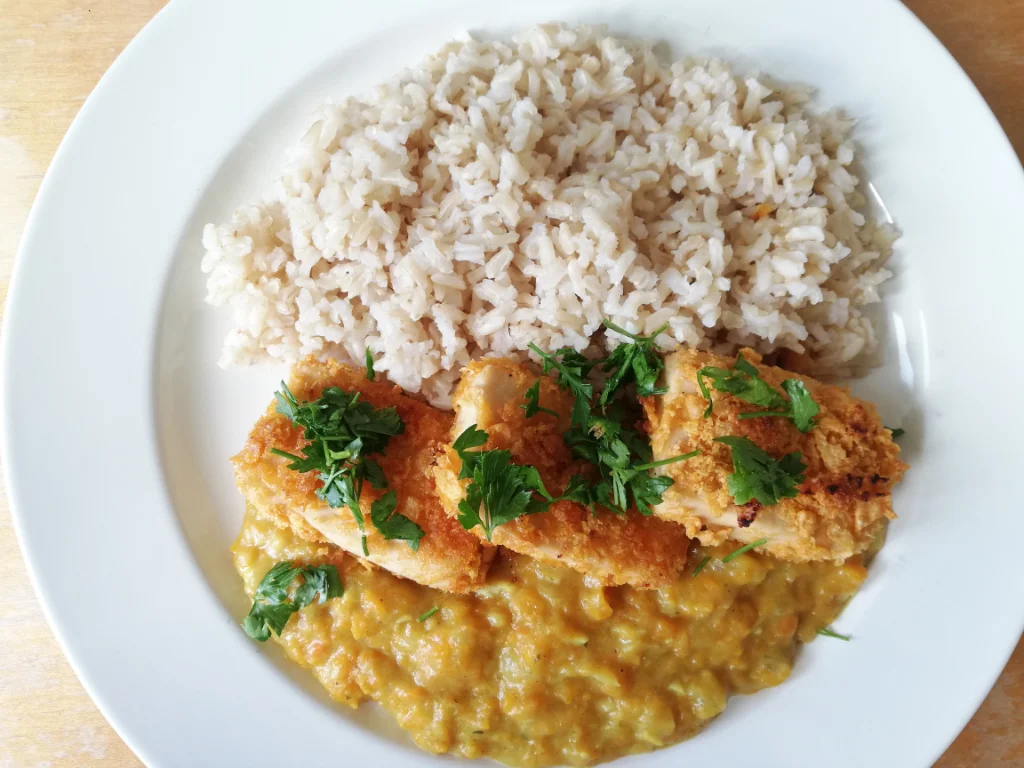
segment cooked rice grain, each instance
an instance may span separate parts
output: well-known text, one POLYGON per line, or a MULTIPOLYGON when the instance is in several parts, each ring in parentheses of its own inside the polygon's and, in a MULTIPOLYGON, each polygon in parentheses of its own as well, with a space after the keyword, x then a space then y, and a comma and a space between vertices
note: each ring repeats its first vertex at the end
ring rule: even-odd
POLYGON ((530 341, 545 349, 618 343, 614 334, 595 338, 604 317, 632 331, 650 332, 667 323, 663 347, 683 344, 727 352, 743 344, 765 352, 795 350, 815 372, 834 370, 875 347, 874 331, 860 308, 876 300, 895 232, 865 219, 853 165, 852 122, 836 113, 811 114, 807 90, 734 74, 725 61, 689 59, 664 67, 647 44, 609 37, 597 28, 545 25, 526 32, 513 43, 466 41, 451 43, 419 66, 363 96, 321 106, 266 201, 236 209, 229 223, 203 229, 209 303, 230 306, 234 327, 225 343, 221 365, 272 359, 291 361, 310 353, 361 361, 368 346, 391 380, 444 406, 462 365, 485 354, 524 358, 530 341))

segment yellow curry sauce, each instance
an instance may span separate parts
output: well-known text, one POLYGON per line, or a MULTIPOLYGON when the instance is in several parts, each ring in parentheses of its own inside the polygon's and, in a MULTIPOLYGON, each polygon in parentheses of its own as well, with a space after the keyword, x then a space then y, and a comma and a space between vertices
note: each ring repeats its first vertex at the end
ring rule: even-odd
POLYGON ((582 574, 504 551, 492 565, 485 587, 470 595, 444 593, 366 566, 337 549, 307 541, 250 511, 232 551, 250 597, 266 571, 281 560, 318 564, 327 561, 337 564, 345 589, 344 597, 308 607, 294 615, 278 640, 290 658, 311 670, 336 700, 354 707, 368 698, 381 703, 425 751, 449 752, 468 758, 489 757, 514 766, 586 765, 665 746, 693 735, 724 709, 729 693, 748 693, 781 683, 789 676, 798 645, 832 622, 867 575, 861 556, 842 563, 786 563, 750 551, 725 564, 714 558, 694 579, 690 574, 706 553, 718 559, 737 547, 704 549, 694 543, 688 573, 671 587, 652 591, 594 585, 582 574), (436 605, 440 610, 423 622, 416 620, 436 605))

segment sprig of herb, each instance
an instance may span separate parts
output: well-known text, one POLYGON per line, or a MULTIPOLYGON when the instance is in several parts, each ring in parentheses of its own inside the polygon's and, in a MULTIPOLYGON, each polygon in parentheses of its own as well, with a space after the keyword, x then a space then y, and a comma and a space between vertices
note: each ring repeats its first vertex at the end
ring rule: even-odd
POLYGON ((708 403, 704 413, 705 418, 712 414, 714 404, 705 379, 710 379, 715 390, 722 393, 732 394, 747 403, 774 410, 786 408, 785 398, 761 378, 756 368, 739 353, 732 369, 709 366, 704 366, 698 370, 697 379, 701 392, 708 403))
POLYGON ((849 642, 851 640, 851 636, 841 635, 828 628, 822 628, 817 631, 818 635, 829 637, 849 642))
POLYGON ((257 587, 252 606, 241 626, 250 638, 264 643, 272 633, 280 635, 292 614, 316 601, 322 604, 329 599, 342 596, 343 586, 335 566, 328 564, 315 567, 307 565, 295 566, 290 560, 277 563, 267 572, 257 587), (297 576, 302 576, 303 582, 289 598, 288 589, 297 576))
POLYGON ((468 450, 483 445, 487 439, 487 433, 472 425, 457 438, 452 446, 462 461, 459 479, 470 479, 463 498, 459 503, 458 521, 467 531, 479 525, 489 542, 497 527, 521 516, 546 511, 554 499, 546 490, 537 470, 533 466, 512 464, 512 453, 507 450, 468 450))
POLYGON ((393 490, 374 501, 371 505, 371 520, 375 527, 383 536, 387 540, 403 540, 408 542, 410 547, 415 553, 425 532, 414 522, 407 517, 395 511, 397 506, 397 493, 393 490))
POLYGON ((631 382, 635 383, 638 397, 644 397, 666 393, 668 388, 655 386, 664 367, 664 363, 655 346, 655 340, 668 326, 662 326, 649 336, 637 336, 606 320, 603 325, 618 334, 631 339, 632 343, 625 343, 618 345, 601 365, 603 370, 609 373, 602 390, 598 404, 604 409, 618 390, 631 382))
POLYGON ((605 322, 609 329, 632 340, 617 347, 607 359, 589 360, 570 348, 563 348, 552 354, 545 353, 535 346, 530 346, 543 360, 544 372, 557 371, 556 383, 574 397, 570 426, 563 438, 575 455, 595 465, 601 475, 595 483, 589 483, 581 476, 572 477, 563 497, 585 505, 595 511, 598 506, 623 515, 631 505, 644 515, 652 515, 652 507, 663 502, 663 493, 674 483, 670 477, 650 474, 649 469, 696 456, 695 452, 652 463, 648 439, 626 425, 637 416, 620 407, 622 393, 629 383, 634 383, 640 397, 665 392, 655 384, 665 366, 653 343, 664 327, 647 337, 635 335, 610 322, 605 322), (586 378, 597 365, 608 374, 597 403, 601 415, 594 414, 594 387, 586 378))
POLYGON ((593 385, 585 379, 598 362, 590 360, 570 347, 564 347, 551 354, 546 353, 531 342, 528 346, 542 359, 543 373, 556 372, 556 383, 573 394, 575 399, 571 414, 571 426, 582 428, 586 426, 591 412, 591 400, 593 396, 593 385))
MULTIPOLYGON (((368 555, 364 516, 359 502, 365 482, 382 491, 388 485, 380 465, 368 456, 384 451, 390 439, 404 432, 404 425, 395 408, 377 408, 360 399, 360 392, 348 392, 336 387, 327 387, 316 400, 300 403, 282 381, 281 390, 276 393, 277 411, 303 429, 303 436, 307 443, 301 456, 273 447, 270 452, 290 460, 289 468, 299 472, 318 471, 322 486, 315 493, 332 508, 348 506, 360 530, 363 554, 368 555)), ((406 540, 415 551, 424 533, 420 526, 392 509, 389 513, 370 517, 376 526, 378 518, 385 525, 381 532, 386 537, 406 540)))
POLYGON ((435 605, 427 611, 417 618, 417 622, 421 623, 425 621, 434 615, 439 611, 439 607, 435 605))
POLYGON ((527 403, 519 405, 525 412, 526 418, 531 418, 539 412, 543 412, 551 415, 557 418, 560 414, 550 409, 539 406, 539 398, 540 378, 526 391, 525 398, 527 403))
POLYGON ((743 413, 737 418, 744 419, 775 416, 791 420, 800 431, 806 433, 815 426, 820 409, 802 381, 794 378, 784 380, 781 386, 788 396, 788 399, 768 384, 760 375, 756 368, 739 353, 732 369, 709 366, 702 367, 697 374, 697 379, 702 395, 709 402, 703 416, 708 417, 713 411, 713 401, 705 379, 710 380, 716 391, 732 395, 745 402, 766 409, 760 411, 743 413))
POLYGON ((649 469, 688 459, 698 455, 697 451, 652 463, 649 444, 639 433, 623 425, 622 421, 614 411, 607 417, 591 416, 586 429, 572 427, 563 438, 575 455, 595 465, 600 473, 600 481, 587 487, 582 481, 570 483, 574 500, 585 504, 594 511, 598 505, 618 514, 625 514, 631 504, 644 516, 652 515, 652 506, 662 503, 664 493, 673 483, 672 478, 662 475, 651 475, 649 469))
POLYGON ((706 566, 710 562, 711 558, 709 555, 705 555, 704 557, 697 566, 691 574, 691 578, 695 578, 706 566))
MULTIPOLYGON (((820 408, 801 379, 785 379, 781 385, 789 397, 790 403, 790 410, 786 417, 793 421, 799 431, 806 433, 816 426, 820 408)), ((746 418, 745 414, 740 418, 746 418)))
POLYGON ((732 552, 721 559, 721 563, 728 563, 743 554, 759 546, 766 544, 769 540, 766 538, 762 538, 745 545, 732 552))
POLYGON ((367 347, 365 351, 365 358, 366 378, 371 382, 375 380, 374 360, 370 349, 367 347))
POLYGON ((797 486, 804 481, 806 467, 799 452, 792 452, 777 460, 746 438, 737 436, 724 436, 713 439, 730 447, 734 472, 728 476, 728 488, 736 504, 743 505, 754 499, 764 506, 776 505, 781 499, 797 497, 797 486))

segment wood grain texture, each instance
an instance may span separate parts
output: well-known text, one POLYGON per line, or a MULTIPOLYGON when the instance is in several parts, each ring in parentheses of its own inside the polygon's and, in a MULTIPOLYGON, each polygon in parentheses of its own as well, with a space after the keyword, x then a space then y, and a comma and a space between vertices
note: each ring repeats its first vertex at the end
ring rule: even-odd
MULTIPOLYGON (((0 304, 5 303, 14 256, 24 221, 43 174, 63 134, 97 80, 132 37, 164 4, 164 0, 0 0, 0 304)), ((17 544, 5 495, 0 500, 0 768, 124 768, 142 765, 105 721, 78 682, 50 632, 31 587, 17 544)), ((942 41, 970 75, 1002 123, 1019 156, 1024 156, 1024 100, 1018 99, 1024 84, 1024 0, 908 0, 908 5, 942 41)), ((977 714, 935 768, 1007 768, 1024 765, 1024 646, 1023 642, 977 714)))

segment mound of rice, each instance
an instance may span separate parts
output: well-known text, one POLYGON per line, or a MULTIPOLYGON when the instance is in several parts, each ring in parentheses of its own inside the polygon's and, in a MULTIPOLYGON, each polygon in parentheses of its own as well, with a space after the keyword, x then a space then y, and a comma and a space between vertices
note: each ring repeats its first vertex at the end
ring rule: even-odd
POLYGON ((615 345, 619 337, 599 333, 602 318, 646 334, 667 323, 661 342, 666 350, 682 344, 728 352, 744 344, 765 353, 792 349, 808 371, 835 371, 875 346, 874 330, 859 308, 876 300, 895 232, 866 220, 851 168, 855 155, 848 118, 807 111, 809 91, 734 74, 722 60, 683 60, 664 67, 647 44, 608 37, 598 28, 547 25, 531 30, 510 43, 459 41, 367 95, 320 107, 267 200, 236 209, 230 222, 203 231, 209 302, 230 307, 234 328, 225 342, 222 365, 272 358, 291 361, 310 353, 362 362, 367 346, 391 380, 444 406, 465 362, 487 354, 525 359, 530 341, 545 349, 615 345))

